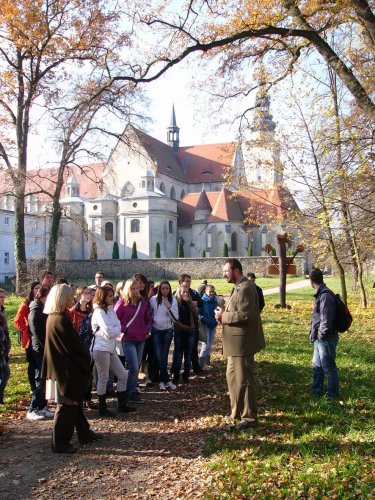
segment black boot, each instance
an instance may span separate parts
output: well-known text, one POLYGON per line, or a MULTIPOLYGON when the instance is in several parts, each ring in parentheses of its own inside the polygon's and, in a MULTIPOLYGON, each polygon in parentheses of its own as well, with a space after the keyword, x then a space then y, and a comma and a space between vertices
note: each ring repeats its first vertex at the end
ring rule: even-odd
POLYGON ((136 408, 132 407, 128 405, 129 399, 129 398, 125 391, 121 391, 123 392, 117 392, 118 404, 118 411, 123 413, 136 411, 136 408))
POLYGON ((103 395, 98 395, 99 403, 99 415, 105 417, 109 417, 114 416, 114 413, 110 411, 107 407, 106 402, 106 396, 105 394, 103 395))
POLYGON ((100 439, 103 437, 101 435, 96 433, 90 429, 90 426, 85 416, 81 405, 80 405, 77 412, 75 424, 77 434, 80 444, 87 444, 100 439))

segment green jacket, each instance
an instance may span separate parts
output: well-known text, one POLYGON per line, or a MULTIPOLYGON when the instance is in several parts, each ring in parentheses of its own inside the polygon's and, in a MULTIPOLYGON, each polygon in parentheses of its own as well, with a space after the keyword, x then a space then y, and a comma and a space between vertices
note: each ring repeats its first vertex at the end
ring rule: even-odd
POLYGON ((241 356, 254 355, 265 347, 265 342, 259 308, 258 295, 254 284, 243 277, 236 285, 232 294, 226 304, 222 315, 223 335, 223 354, 227 356, 241 356))

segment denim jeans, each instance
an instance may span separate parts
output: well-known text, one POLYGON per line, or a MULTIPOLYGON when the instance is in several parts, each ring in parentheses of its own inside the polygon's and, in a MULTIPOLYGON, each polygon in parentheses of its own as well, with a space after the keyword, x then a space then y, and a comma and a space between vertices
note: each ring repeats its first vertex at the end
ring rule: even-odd
POLYGON ((182 359, 184 358, 184 380, 189 376, 191 365, 191 358, 195 337, 195 332, 190 333, 184 332, 175 332, 174 337, 174 347, 172 368, 173 380, 176 382, 178 382, 180 372, 182 363, 182 359))
POLYGON ((29 411, 37 410, 41 410, 46 407, 47 402, 45 398, 45 389, 46 383, 45 379, 41 377, 41 373, 43 358, 43 353, 32 352, 35 369, 35 383, 36 387, 33 392, 30 406, 29 411))
POLYGON ((337 398, 339 395, 339 378, 335 360, 336 358, 336 348, 338 341, 338 333, 323 340, 316 339, 314 343, 313 364, 313 383, 311 387, 311 393, 317 395, 323 395, 324 376, 327 376, 328 387, 327 396, 331 398, 337 398))
POLYGON ((160 380, 165 384, 169 382, 168 367, 168 356, 171 343, 173 335, 173 328, 168 329, 164 330, 158 330, 152 327, 151 332, 151 336, 157 361, 158 366, 160 373, 160 380))
POLYGON ((138 375, 139 367, 142 360, 143 351, 145 342, 129 341, 123 341, 123 349, 127 365, 129 371, 126 391, 129 395, 135 392, 137 387, 138 375))
POLYGON ((203 369, 203 366, 209 364, 209 360, 211 353, 212 347, 214 340, 216 332, 216 327, 211 328, 207 325, 203 325, 205 326, 206 338, 206 342, 202 342, 201 348, 199 356, 199 360, 202 367, 203 369))

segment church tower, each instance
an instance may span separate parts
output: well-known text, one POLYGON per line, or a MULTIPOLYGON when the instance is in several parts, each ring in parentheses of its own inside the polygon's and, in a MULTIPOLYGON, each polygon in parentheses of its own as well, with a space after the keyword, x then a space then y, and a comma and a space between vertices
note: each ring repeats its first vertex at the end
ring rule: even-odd
POLYGON ((167 129, 167 141, 168 145, 172 147, 175 152, 177 152, 179 148, 179 127, 177 126, 175 112, 174 104, 173 103, 172 110, 171 121, 170 125, 167 129))
POLYGON ((280 159, 280 145, 275 136, 276 124, 270 111, 270 97, 265 86, 261 81, 259 90, 256 96, 254 114, 253 120, 250 129, 249 139, 243 146, 243 153, 247 182, 256 187, 269 189, 277 185, 281 185, 283 180, 283 168, 280 159))

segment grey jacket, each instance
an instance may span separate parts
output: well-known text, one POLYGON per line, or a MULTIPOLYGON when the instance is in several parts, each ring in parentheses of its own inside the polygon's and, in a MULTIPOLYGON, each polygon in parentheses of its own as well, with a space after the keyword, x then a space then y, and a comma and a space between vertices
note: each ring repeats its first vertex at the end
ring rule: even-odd
POLYGON ((312 316, 310 332, 310 341, 313 342, 318 339, 323 340, 337 333, 334 326, 336 307, 335 298, 324 282, 319 288, 317 292, 314 296, 316 299, 312 316))

